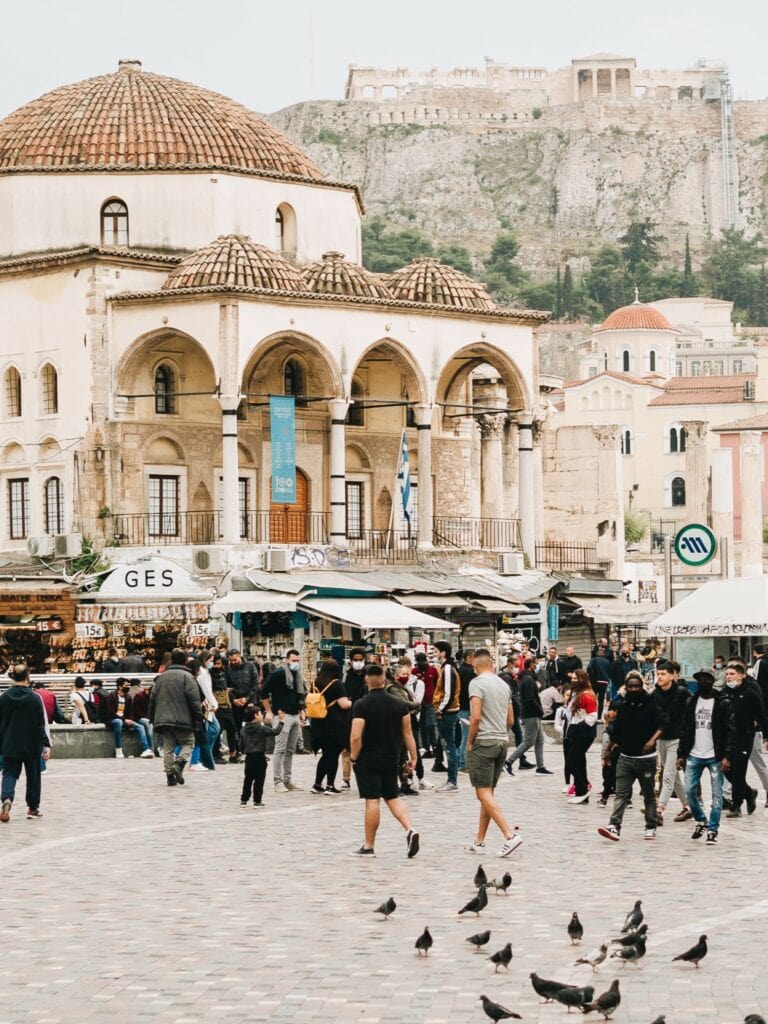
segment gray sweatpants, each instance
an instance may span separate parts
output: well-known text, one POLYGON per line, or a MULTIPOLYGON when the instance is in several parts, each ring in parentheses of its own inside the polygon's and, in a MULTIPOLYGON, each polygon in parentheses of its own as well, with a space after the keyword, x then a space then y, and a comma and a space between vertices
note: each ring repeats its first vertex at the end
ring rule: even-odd
POLYGON ((194 745, 194 730, 190 730, 165 728, 161 733, 163 745, 163 760, 166 773, 170 771, 177 759, 175 752, 176 745, 181 747, 178 760, 186 764, 190 759, 194 745))
POLYGON ((520 757, 533 746, 535 754, 537 768, 544 767, 543 754, 544 736, 539 717, 521 718, 523 734, 523 740, 508 756, 507 761, 512 762, 520 757))
POLYGON ((275 784, 282 782, 286 785, 291 782, 292 764, 293 756, 296 750, 300 733, 300 720, 298 715, 285 714, 283 730, 276 736, 273 760, 273 778, 275 784))
POLYGON ((676 739, 658 739, 657 744, 657 751, 659 763, 662 773, 662 781, 660 794, 658 800, 658 807, 662 810, 666 808, 673 791, 680 801, 682 807, 687 807, 687 800, 681 774, 676 765, 678 748, 680 740, 676 739))
POLYGON ((624 814, 632 795, 633 784, 635 780, 639 781, 642 796, 644 800, 646 829, 650 830, 656 828, 656 811, 655 780, 656 760, 655 755, 635 757, 621 754, 617 762, 616 783, 616 791, 610 823, 620 832, 624 814))

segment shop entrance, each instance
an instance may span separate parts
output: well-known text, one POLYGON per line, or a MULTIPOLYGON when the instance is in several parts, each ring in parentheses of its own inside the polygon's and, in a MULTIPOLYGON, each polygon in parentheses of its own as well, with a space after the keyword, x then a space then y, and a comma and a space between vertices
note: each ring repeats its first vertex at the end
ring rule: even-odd
POLYGON ((309 490, 307 477, 301 470, 296 469, 296 502, 292 504, 272 503, 270 507, 270 539, 271 543, 290 544, 304 544, 309 541, 308 518, 309 490))

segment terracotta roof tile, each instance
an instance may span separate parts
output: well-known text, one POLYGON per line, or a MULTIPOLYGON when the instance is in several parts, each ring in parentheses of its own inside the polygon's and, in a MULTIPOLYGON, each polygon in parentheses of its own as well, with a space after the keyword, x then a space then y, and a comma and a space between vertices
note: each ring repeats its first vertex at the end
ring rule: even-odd
POLYGON ((663 394, 653 399, 648 405, 652 406, 737 404, 744 402, 744 384, 756 381, 756 373, 724 376, 673 377, 666 381, 663 394))
POLYGON ((306 289, 316 293, 389 299, 393 297, 382 276, 373 274, 354 262, 345 259, 341 252, 327 252, 317 261, 304 267, 302 271, 306 289))
POLYGON ((596 328, 594 333, 605 331, 651 330, 656 331, 675 331, 672 325, 662 313, 651 306, 637 302, 630 305, 616 309, 596 328))
POLYGON ((304 291, 306 286, 300 271, 287 262, 281 255, 265 246, 252 242, 248 236, 222 235, 210 244, 194 252, 180 263, 168 276, 163 286, 163 291, 172 291, 191 288, 272 289, 288 293, 304 291))
POLYGON ((591 384, 600 379, 606 377, 628 383, 638 385, 657 387, 661 386, 655 378, 659 380, 664 380, 658 375, 653 375, 639 376, 621 372, 608 370, 605 370, 594 376, 578 380, 564 382, 563 388, 570 388, 578 386, 591 384))
POLYGON ((760 430, 764 431, 768 430, 768 412, 764 412, 754 416, 743 419, 736 420, 710 429, 716 432, 737 432, 751 430, 760 430))
POLYGON ((469 309, 492 310, 496 308, 494 303, 484 286, 451 266, 442 263, 434 257, 416 259, 406 266, 389 274, 388 283, 391 294, 398 299, 469 309))

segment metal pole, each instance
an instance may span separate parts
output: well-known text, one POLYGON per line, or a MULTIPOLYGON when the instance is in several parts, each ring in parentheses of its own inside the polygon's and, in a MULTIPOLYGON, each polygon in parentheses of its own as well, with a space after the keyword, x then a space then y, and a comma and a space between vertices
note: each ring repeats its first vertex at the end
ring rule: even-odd
MULTIPOLYGON (((672 585, 672 538, 665 534, 664 539, 664 560, 663 558, 665 580, 664 581, 666 610, 672 609, 672 603, 673 594, 672 585)), ((669 647, 670 658, 675 659, 675 640, 670 636, 669 647)))

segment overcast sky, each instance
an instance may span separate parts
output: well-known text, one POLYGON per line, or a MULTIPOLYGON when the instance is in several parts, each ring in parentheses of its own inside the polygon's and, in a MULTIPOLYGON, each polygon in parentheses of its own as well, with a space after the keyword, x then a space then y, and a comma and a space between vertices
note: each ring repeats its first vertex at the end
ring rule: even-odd
POLYGON ((2 19, 0 38, 0 116, 56 86, 114 70, 120 57, 139 57, 146 69, 197 83, 233 97, 254 110, 272 111, 302 100, 342 98, 347 64, 444 68, 480 64, 486 55, 500 62, 557 67, 593 52, 608 51, 636 57, 640 66, 681 68, 700 58, 724 59, 729 64, 735 97, 768 98, 768 62, 765 56, 768 21, 768 0, 644 0, 634 4, 613 0, 384 0, 375 4, 364 0, 212 0, 0 0, 2 19))

